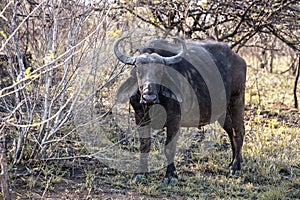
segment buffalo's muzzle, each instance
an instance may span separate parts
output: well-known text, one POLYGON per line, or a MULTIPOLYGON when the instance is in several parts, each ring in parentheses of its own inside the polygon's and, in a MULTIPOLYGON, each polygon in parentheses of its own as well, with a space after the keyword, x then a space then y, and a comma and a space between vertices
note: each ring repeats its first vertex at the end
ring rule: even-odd
POLYGON ((146 82, 145 82, 143 86, 143 87, 140 88, 141 94, 141 96, 140 103, 148 105, 158 104, 159 102, 157 85, 152 83, 146 82))
POLYGON ((151 105, 159 103, 158 96, 155 94, 142 94, 141 99, 141 103, 144 104, 151 105))

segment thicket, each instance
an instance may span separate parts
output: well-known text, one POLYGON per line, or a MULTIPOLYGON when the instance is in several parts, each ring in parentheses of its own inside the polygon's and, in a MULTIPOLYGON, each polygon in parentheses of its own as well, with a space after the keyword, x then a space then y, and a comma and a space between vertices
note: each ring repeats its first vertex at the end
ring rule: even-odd
MULTIPOLYGON (((293 86, 293 106, 298 108, 297 89, 299 76, 300 42, 300 3, 296 0, 286 0, 218 1, 214 0, 194 1, 177 0, 165 1, 129 1, 125 0, 109 1, 54 1, 39 0, 13 1, 3 0, 0 4, 0 36, 1 40, 0 59, 0 136, 1 180, 3 196, 9 197, 8 185, 8 166, 21 165, 30 161, 43 161, 59 159, 70 159, 94 156, 83 150, 72 153, 68 150, 80 145, 78 134, 87 119, 104 122, 104 118, 111 113, 113 94, 128 68, 119 64, 113 54, 112 47, 114 41, 124 35, 131 35, 129 53, 135 53, 138 46, 153 37, 168 38, 175 35, 191 40, 213 39, 227 44, 236 51, 257 65, 248 65, 258 74, 263 70, 273 74, 288 74, 294 77, 293 86), (83 113, 90 114, 88 118, 83 113), (87 108, 93 111, 86 112, 87 108), (82 121, 82 116, 87 118, 82 121)), ((258 96, 257 107, 265 105, 258 89, 258 79, 253 82, 258 96)))

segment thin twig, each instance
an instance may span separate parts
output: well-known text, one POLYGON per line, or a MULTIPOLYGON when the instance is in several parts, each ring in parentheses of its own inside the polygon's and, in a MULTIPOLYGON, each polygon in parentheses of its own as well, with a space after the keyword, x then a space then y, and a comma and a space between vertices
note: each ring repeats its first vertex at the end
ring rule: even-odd
POLYGON ((0 52, 3 51, 5 47, 8 43, 14 36, 16 33, 21 27, 30 16, 45 2, 48 0, 44 0, 34 8, 22 21, 18 26, 3 44, 0 50, 0 52))

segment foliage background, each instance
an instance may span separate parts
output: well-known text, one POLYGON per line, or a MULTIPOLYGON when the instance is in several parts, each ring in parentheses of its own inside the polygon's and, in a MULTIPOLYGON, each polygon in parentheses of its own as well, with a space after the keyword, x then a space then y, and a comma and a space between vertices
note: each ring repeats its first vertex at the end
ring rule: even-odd
MULTIPOLYGON (((294 108, 298 106, 296 96, 299 92, 297 80, 299 76, 299 23, 300 6, 297 0, 217 1, 213 0, 195 1, 174 0, 170 1, 86 1, 43 0, 37 1, 13 1, 5 0, 0 3, 0 36, 1 40, 0 61, 1 176, 2 193, 3 197, 20 198, 60 197, 67 198, 136 198, 245 199, 300 199, 299 126, 299 110, 294 108), (195 143, 183 150, 179 148, 177 160, 180 179, 178 184, 171 188, 159 182, 164 171, 155 172, 141 183, 136 185, 128 182, 130 174, 117 171, 94 158, 102 152, 98 149, 92 149, 86 146, 79 132, 85 124, 79 124, 77 119, 88 109, 91 116, 105 131, 101 132, 113 143, 128 151, 137 151, 137 138, 130 128, 131 114, 126 107, 121 114, 126 113, 127 121, 114 121, 121 118, 116 112, 112 112, 114 94, 120 82, 126 78, 130 67, 118 63, 112 52, 113 42, 123 35, 130 35, 130 40, 123 50, 131 55, 146 41, 152 38, 169 38, 176 35, 191 40, 213 39, 227 44, 247 60, 248 68, 246 103, 246 141, 243 151, 245 159, 243 173, 237 177, 228 177, 227 163, 230 158, 230 149, 227 137, 217 125, 206 126, 199 133, 194 129, 195 143), (201 148, 210 142, 212 145, 204 156, 201 148)), ((162 145, 164 138, 161 132, 153 134, 154 145, 153 152, 157 152, 162 145)))

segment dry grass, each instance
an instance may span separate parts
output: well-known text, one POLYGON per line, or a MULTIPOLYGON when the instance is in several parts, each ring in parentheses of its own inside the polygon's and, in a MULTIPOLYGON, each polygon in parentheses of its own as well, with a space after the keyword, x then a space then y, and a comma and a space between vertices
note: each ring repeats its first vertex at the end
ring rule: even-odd
MULTIPOLYGON (((300 199, 300 154, 299 150, 300 138, 300 115, 299 110, 292 109, 292 89, 293 77, 289 75, 281 75, 271 74, 252 68, 248 68, 248 75, 246 101, 246 137, 243 152, 244 159, 243 168, 240 174, 235 176, 229 175, 228 163, 231 157, 231 151, 227 135, 222 131, 218 134, 209 135, 215 125, 206 127, 206 134, 202 141, 196 141, 187 149, 183 151, 179 148, 177 156, 177 162, 179 179, 177 184, 172 186, 166 186, 162 181, 164 170, 158 170, 143 178, 140 184, 131 184, 129 173, 114 170, 94 159, 84 158, 47 162, 38 161, 23 163, 22 167, 10 165, 10 183, 15 198, 38 198, 42 197, 68 199, 80 199, 84 198, 91 199, 217 199, 300 199), (201 151, 203 144, 207 139, 211 142, 210 150, 205 152, 201 151)), ((79 138, 72 138, 68 142, 62 141, 53 152, 59 155, 80 155, 89 153, 83 148, 79 138)), ((137 141, 127 142, 124 148, 136 150, 137 141)), ((152 152, 158 151, 160 142, 158 136, 152 152)), ((116 135, 112 133, 109 137, 113 140, 116 135)))

